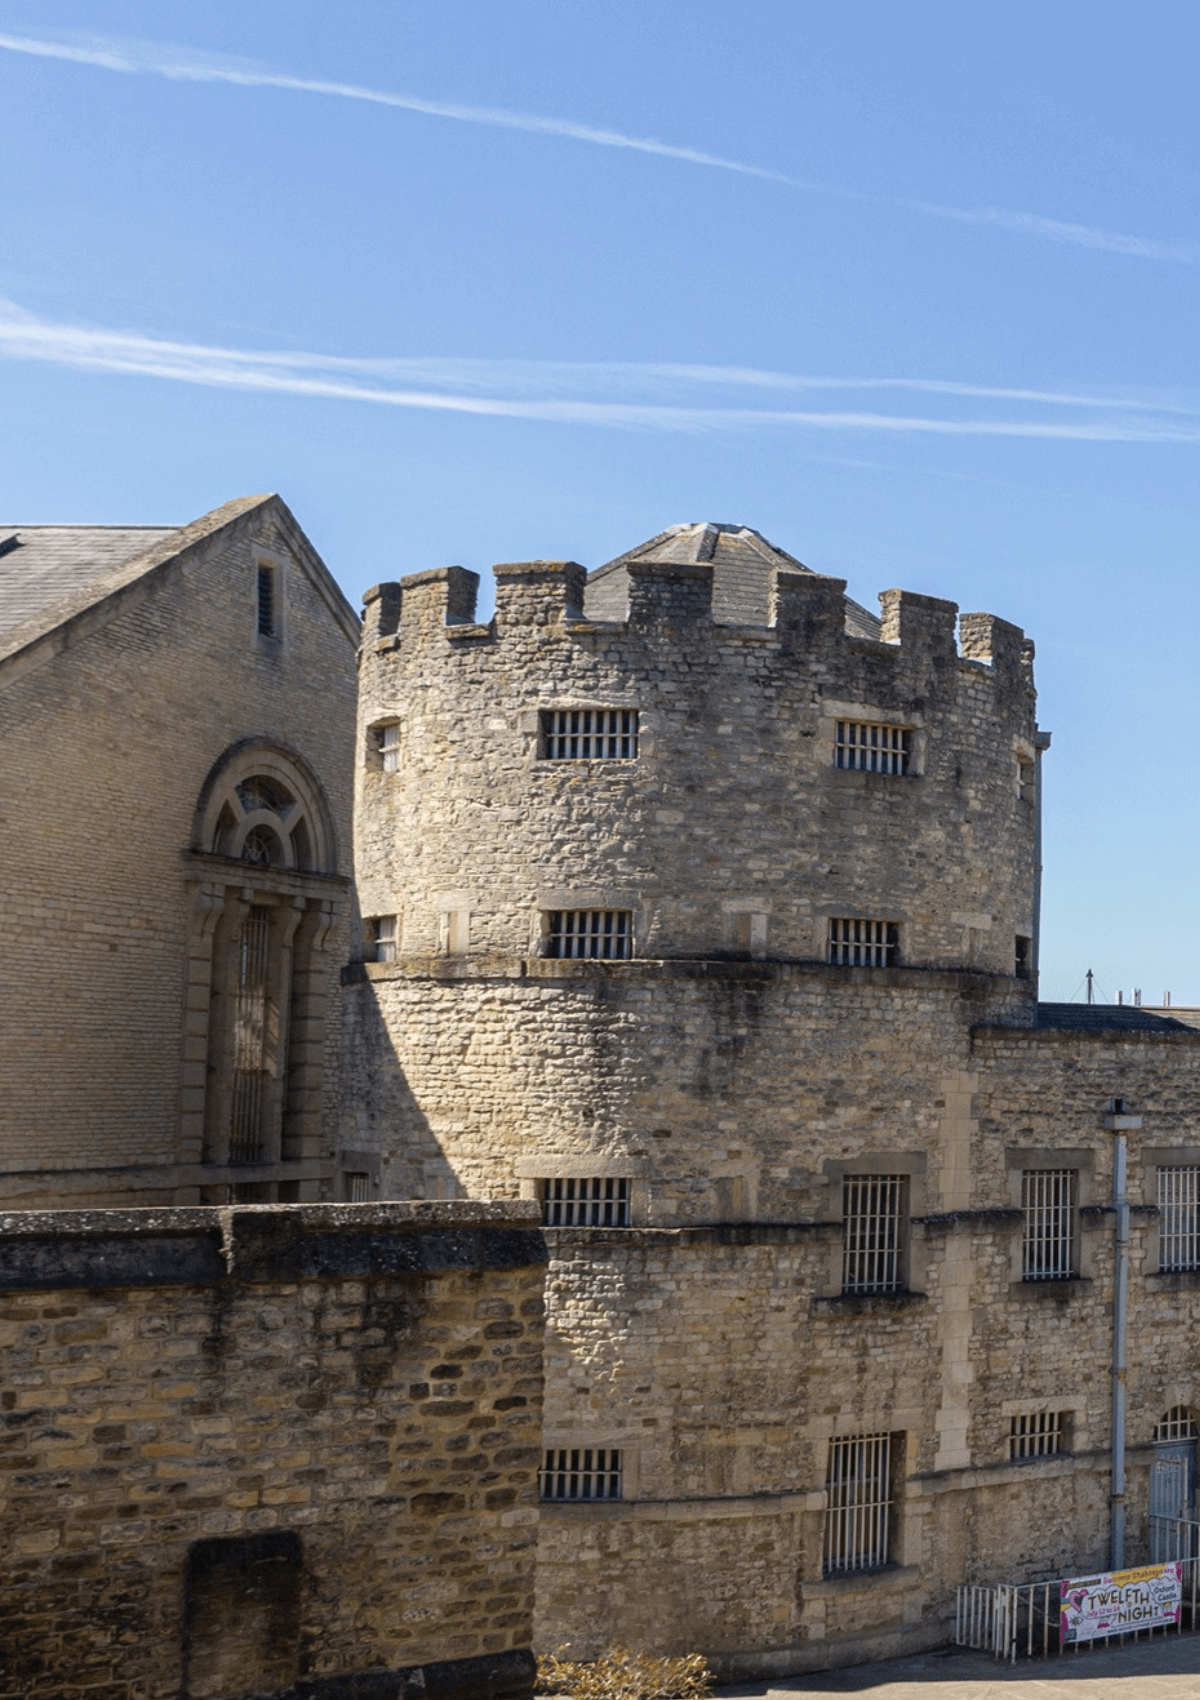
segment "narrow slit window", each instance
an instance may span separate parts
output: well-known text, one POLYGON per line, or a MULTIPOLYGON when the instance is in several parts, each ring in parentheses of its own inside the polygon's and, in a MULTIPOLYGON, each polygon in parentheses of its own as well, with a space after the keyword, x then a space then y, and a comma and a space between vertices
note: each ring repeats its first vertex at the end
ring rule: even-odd
POLYGON ((632 937, 631 912, 620 910, 570 910, 549 912, 547 953, 551 958, 570 959, 624 960, 630 958, 632 937))
POLYGON ((891 725, 868 722, 838 721, 834 763, 839 768, 906 776, 910 768, 912 734, 910 729, 891 725))
POLYGON ((890 1561, 894 1519, 894 1498, 892 1486, 893 1436, 886 1433, 832 1439, 830 1443, 826 1485, 828 1498, 826 1517, 824 1565, 827 1576, 880 1568, 890 1561))
POLYGON ((1188 1271, 1200 1268, 1200 1165, 1159 1167, 1157 1175, 1157 1200, 1159 1211, 1159 1268, 1164 1271, 1188 1271))
POLYGON ((389 722, 374 728, 376 747, 382 772, 397 772, 400 767, 401 743, 399 722, 389 722))
POLYGON ((562 1177, 545 1179, 539 1183, 543 1225, 556 1226, 626 1227, 630 1224, 630 1183, 627 1177, 599 1177, 579 1178, 562 1177))
POLYGON ((273 637, 277 635, 277 599, 276 570, 271 566, 259 564, 257 571, 257 631, 260 636, 273 637))
POLYGON ((848 917, 830 918, 828 941, 828 961, 832 964, 879 967, 894 967, 899 962, 899 926, 884 920, 848 917))
POLYGON ((1025 1170, 1022 1176, 1023 1246, 1023 1279, 1031 1281, 1066 1279, 1075 1274, 1075 1234, 1076 1170, 1025 1170))
POLYGON ((1013 1416, 1010 1423, 1009 1458, 1014 1461, 1035 1457, 1057 1454, 1065 1450, 1066 1413, 1042 1411, 1013 1416))
POLYGON ((633 760, 638 753, 639 711, 635 709, 610 709, 591 708, 547 710, 541 714, 541 759, 557 761, 574 760, 633 760))
POLYGON ((234 1059, 229 1147, 230 1164, 259 1163, 264 1157, 266 1098, 269 1078, 268 1059, 268 962, 270 909, 257 904, 249 909, 238 937, 235 960, 234 1007, 234 1059))
POLYGON ((555 1501, 586 1501, 617 1500, 621 1498, 621 1452, 616 1448, 555 1448, 545 1450, 542 1468, 539 1473, 541 1499, 555 1501))
POLYGON ((895 1292, 903 1289, 902 1255, 907 1202, 907 1177, 899 1175, 845 1176, 843 1183, 843 1293, 862 1294, 895 1292))
POLYGON ((394 915, 373 917, 367 922, 369 960, 380 962, 390 962, 396 960, 397 952, 398 917, 394 915))

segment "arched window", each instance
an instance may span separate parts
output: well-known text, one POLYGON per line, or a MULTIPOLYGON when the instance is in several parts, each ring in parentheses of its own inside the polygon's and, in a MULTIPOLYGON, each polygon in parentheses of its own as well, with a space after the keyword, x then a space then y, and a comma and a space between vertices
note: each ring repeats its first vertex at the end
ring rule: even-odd
POLYGON ((190 854, 193 875, 189 951, 189 1021, 184 1060, 183 1157, 200 1166, 200 1202, 315 1197, 319 1160, 327 968, 318 958, 346 884, 338 876, 331 814, 315 774, 297 754, 265 740, 249 740, 228 750, 206 779, 196 810, 190 854))
POLYGON ((1198 1433, 1197 1425, 1190 1407, 1177 1404, 1164 1413, 1156 1426, 1154 1436, 1155 1441, 1161 1443, 1166 1442, 1196 1440, 1198 1433))

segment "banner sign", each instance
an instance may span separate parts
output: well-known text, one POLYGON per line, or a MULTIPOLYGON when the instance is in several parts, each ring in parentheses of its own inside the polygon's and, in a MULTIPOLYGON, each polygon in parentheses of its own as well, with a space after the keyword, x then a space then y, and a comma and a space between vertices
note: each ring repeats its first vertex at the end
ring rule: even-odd
POLYGON ((1181 1617, 1182 1562, 1176 1561, 1060 1582, 1060 1641, 1064 1646, 1151 1628, 1178 1625, 1181 1617))

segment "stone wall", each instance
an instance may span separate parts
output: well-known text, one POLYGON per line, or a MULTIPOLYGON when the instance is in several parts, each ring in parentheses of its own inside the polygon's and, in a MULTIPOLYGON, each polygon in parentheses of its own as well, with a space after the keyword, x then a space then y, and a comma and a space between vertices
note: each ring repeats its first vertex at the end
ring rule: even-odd
POLYGON ((394 1205, 364 1208, 315 1207, 23 1213, 0 1217, 0 1446, 0 1695, 5 1700, 228 1700, 406 1696, 517 1697, 532 1693, 531 1627, 541 1395, 543 1241, 526 1206, 394 1205))

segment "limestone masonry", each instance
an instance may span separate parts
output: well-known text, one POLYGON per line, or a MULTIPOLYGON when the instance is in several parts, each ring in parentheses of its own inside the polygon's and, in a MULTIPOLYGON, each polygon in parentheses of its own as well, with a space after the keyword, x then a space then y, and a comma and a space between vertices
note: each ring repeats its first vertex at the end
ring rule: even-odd
POLYGON ((1016 625, 919 594, 885 591, 878 617, 744 525, 677 525, 595 571, 545 560, 497 566, 495 617, 477 619, 475 573, 442 567, 370 590, 360 633, 283 503, 261 497, 153 537, 0 528, 0 704, 6 739, 7 990, 0 1263, 11 1518, 0 1694, 209 1697, 529 1693, 530 1649, 703 1651, 726 1677, 819 1669, 946 1641, 957 1586, 1086 1575, 1110 1561, 1116 1135, 1129 1139, 1130 1240, 1126 1520, 1129 1563, 1192 1551, 1200 1393, 1200 1036, 1189 1014, 1037 1002, 1042 772, 1030 643, 1016 625), (49 763, 72 805, 43 799, 49 763))

